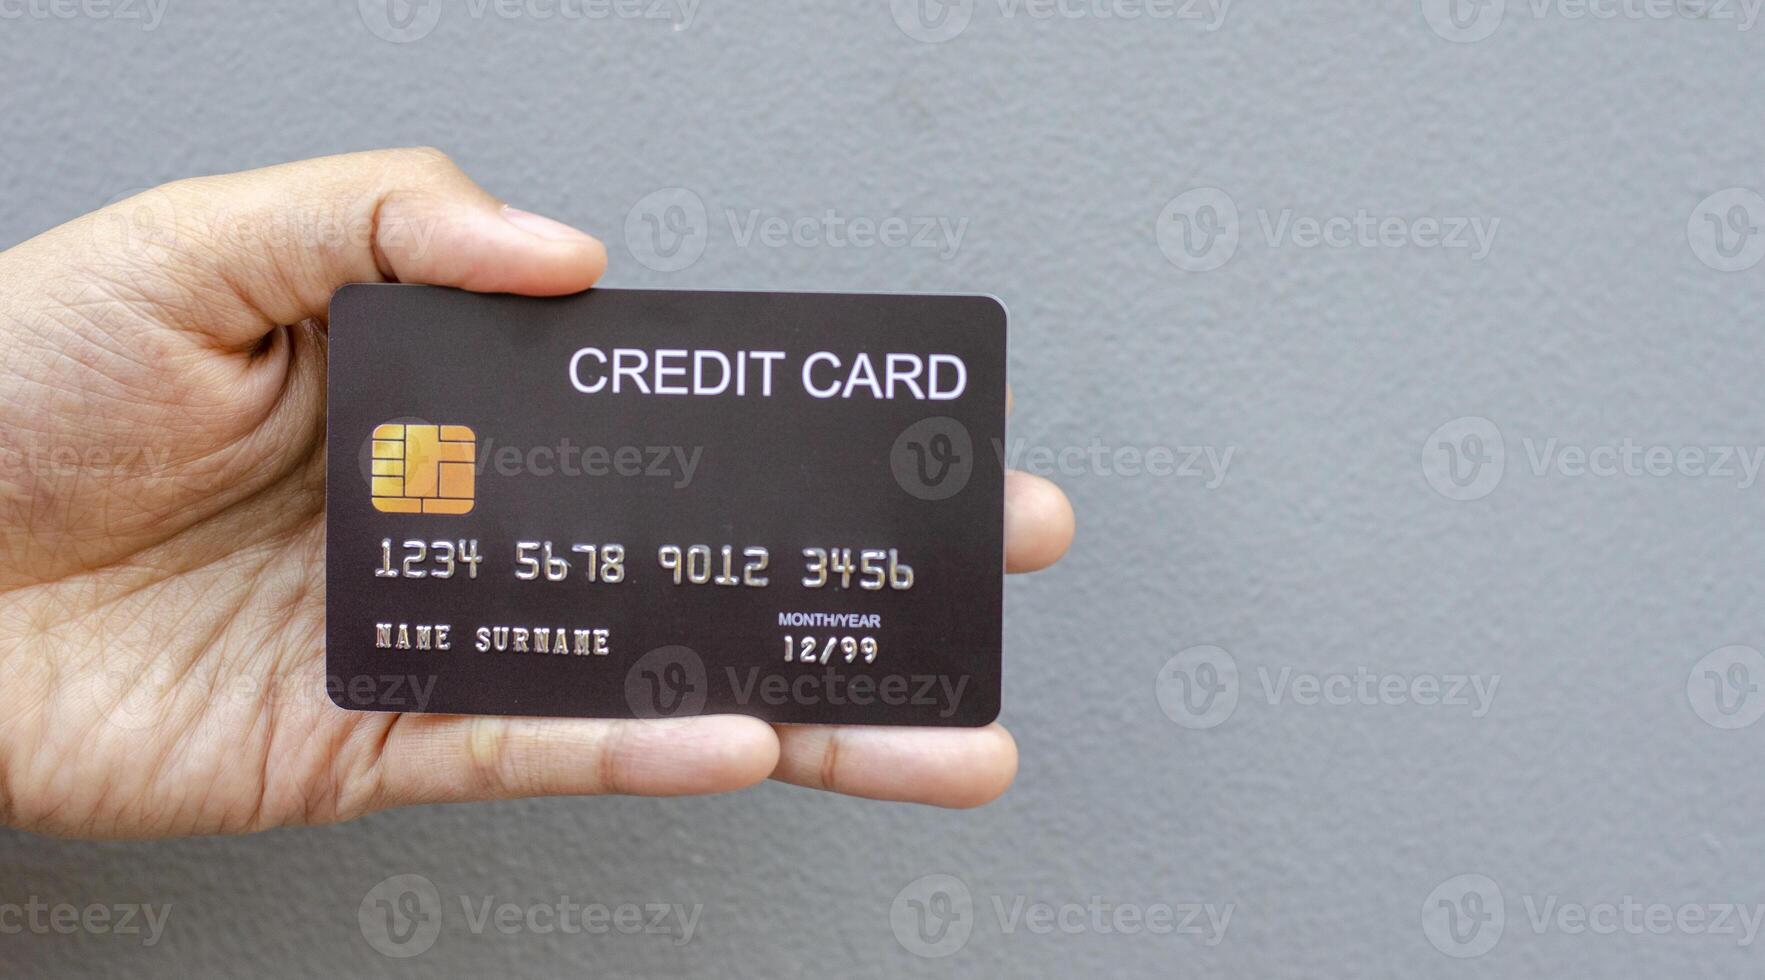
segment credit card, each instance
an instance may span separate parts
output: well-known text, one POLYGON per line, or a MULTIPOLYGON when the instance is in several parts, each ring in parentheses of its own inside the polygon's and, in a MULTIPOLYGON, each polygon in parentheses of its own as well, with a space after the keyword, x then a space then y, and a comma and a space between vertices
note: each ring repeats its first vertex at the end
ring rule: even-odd
POLYGON ((422 285, 344 286, 330 304, 327 490, 327 690, 340 707, 361 710, 590 717, 664 717, 736 712, 778 722, 978 727, 1000 710, 1006 313, 992 297, 597 289, 561 299, 484 295, 422 285))

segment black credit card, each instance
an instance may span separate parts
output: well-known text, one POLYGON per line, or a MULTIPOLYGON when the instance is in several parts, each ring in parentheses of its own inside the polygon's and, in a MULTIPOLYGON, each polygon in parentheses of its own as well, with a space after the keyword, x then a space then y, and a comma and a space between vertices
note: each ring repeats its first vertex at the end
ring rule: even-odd
POLYGON ((333 297, 329 322, 326 684, 334 702, 347 709, 592 717, 661 717, 734 712, 782 722, 978 727, 995 719, 1000 706, 1006 313, 992 297, 598 289, 555 300, 479 294, 426 286, 348 285, 333 297))

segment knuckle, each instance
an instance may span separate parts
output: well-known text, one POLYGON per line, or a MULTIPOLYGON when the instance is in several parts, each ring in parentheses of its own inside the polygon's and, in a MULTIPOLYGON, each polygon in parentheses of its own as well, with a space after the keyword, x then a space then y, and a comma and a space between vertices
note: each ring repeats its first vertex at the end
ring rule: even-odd
POLYGON ((513 744, 514 739, 506 720, 498 718, 475 718, 467 731, 467 757, 473 783, 494 795, 502 795, 519 789, 520 775, 513 744))
POLYGON ((599 743, 596 771, 597 786, 599 793, 612 794, 624 794, 630 784, 622 747, 627 729, 624 725, 615 725, 599 743))
POLYGON ((419 146, 390 151, 402 166, 421 176, 451 175, 461 173, 460 169, 448 154, 440 149, 432 146, 419 146))
POLYGON ((185 234, 209 229, 231 209, 238 209, 251 202, 236 192, 236 185, 230 182, 226 174, 182 178, 161 184, 121 203, 134 206, 138 216, 153 222, 162 222, 185 234))
POLYGON ((837 730, 830 732, 820 760, 816 776, 818 787, 835 792, 840 784, 840 733, 837 730))

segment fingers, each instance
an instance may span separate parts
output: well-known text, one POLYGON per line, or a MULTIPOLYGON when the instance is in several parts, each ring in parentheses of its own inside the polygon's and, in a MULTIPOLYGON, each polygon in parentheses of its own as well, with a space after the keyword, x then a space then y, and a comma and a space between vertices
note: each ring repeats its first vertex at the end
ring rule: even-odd
MULTIPOLYGON (((1005 549, 1007 573, 1018 573, 1038 571, 1055 563, 1065 554, 1074 536, 1075 520, 1071 505, 1059 487, 1046 479, 1020 471, 1008 471, 1006 479, 1005 549)), ((1014 390, 1008 383, 1006 391, 1006 413, 1009 417, 1015 408, 1014 390)))
POLYGON ((717 793, 744 788, 765 779, 778 762, 778 743, 770 725, 750 717, 718 715, 662 721, 546 719, 401 715, 393 722, 373 760, 375 793, 369 808, 558 795, 625 794, 655 796, 717 793))
POLYGON ((919 729, 813 726, 774 726, 743 716, 716 715, 665 721, 618 721, 403 715, 392 722, 373 758, 372 797, 366 808, 562 795, 621 794, 655 796, 720 793, 745 788, 767 778, 861 797, 964 808, 991 802, 1009 786, 1018 767, 1015 740, 998 724, 978 729, 919 729))
POLYGON ((125 284, 168 312, 175 324, 206 331, 222 346, 250 348, 273 327, 324 317, 331 293, 345 283, 395 281, 539 295, 559 295, 588 288, 605 269, 606 249, 598 240, 554 221, 501 205, 438 151, 408 148, 321 158, 235 174, 178 181, 118 203, 35 240, 20 249, 78 249, 86 263, 119 264, 132 271, 125 284))
POLYGON ((779 756, 772 778, 788 783, 866 798, 920 803, 955 808, 975 807, 996 799, 1013 782, 1019 758, 1015 741, 1003 727, 995 724, 975 729, 921 729, 868 727, 778 726, 779 756))
POLYGON ((1037 571, 1053 564, 1065 554, 1074 537, 1075 519, 1071 505, 1059 487, 1044 478, 1019 471, 1007 472, 1005 495, 1005 562, 1007 572, 1016 573, 1037 571))
MULTIPOLYGON (((995 799, 1007 789, 1017 773, 1017 744, 1003 727, 996 724, 977 729, 920 729, 873 727, 777 726, 779 754, 774 780, 855 796, 959 808, 979 806, 995 799)), ((1018 470, 1007 473, 1005 519, 1006 571, 1027 572, 1042 569, 1059 560, 1069 547, 1074 533, 1074 513, 1064 493, 1050 481, 1018 470)))

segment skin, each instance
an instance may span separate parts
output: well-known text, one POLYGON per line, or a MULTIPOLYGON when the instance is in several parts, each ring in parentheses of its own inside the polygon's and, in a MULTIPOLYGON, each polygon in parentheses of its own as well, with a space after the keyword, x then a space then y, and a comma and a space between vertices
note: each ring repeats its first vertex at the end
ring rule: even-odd
MULTIPOLYGON (((400 281, 534 295, 562 295, 589 288, 606 268, 606 248, 586 233, 500 205, 437 151, 417 149, 354 154, 169 184, 78 219, 0 254, 0 783, 0 820, 13 827, 72 837, 141 837, 240 832, 341 821, 393 806, 548 795, 721 793, 771 779, 858 796, 964 808, 986 803, 1005 791, 1017 769, 1016 745, 1004 728, 915 730, 776 726, 738 715, 655 721, 492 718, 343 712, 323 693, 325 318, 330 293, 347 282, 400 281)), ((1071 542, 1073 512, 1053 484, 1015 471, 1007 478, 1006 570, 1033 571, 1055 562, 1071 542)))

